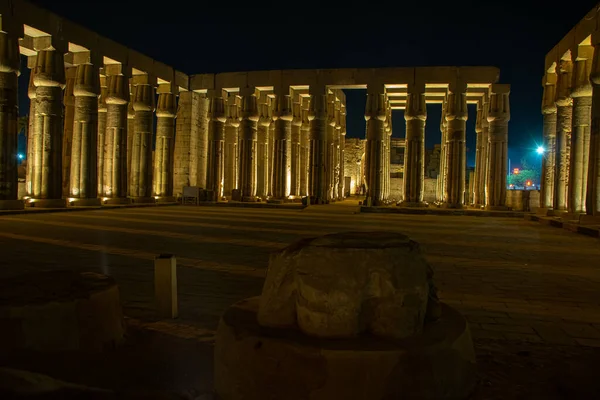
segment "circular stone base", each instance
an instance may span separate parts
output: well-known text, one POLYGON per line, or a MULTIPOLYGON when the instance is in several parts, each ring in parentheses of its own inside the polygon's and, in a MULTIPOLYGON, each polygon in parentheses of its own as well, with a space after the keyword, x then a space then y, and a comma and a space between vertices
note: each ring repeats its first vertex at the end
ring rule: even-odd
POLYGON ((354 339, 327 340, 308 337, 296 330, 274 329, 261 327, 256 323, 259 298, 255 297, 236 303, 227 310, 220 321, 216 337, 214 361, 214 379, 215 391, 222 400, 302 399, 319 400, 344 399, 368 400, 409 398, 430 399, 453 398, 465 398, 472 392, 476 379, 475 356, 471 338, 466 321, 458 312, 442 303, 442 316, 438 321, 426 325, 421 335, 402 340, 386 340, 378 337, 366 336, 354 339))
POLYGON ((74 198, 69 200, 69 205, 72 207, 84 207, 101 206, 101 199, 99 198, 74 198))
POLYGON ((50 271, 22 275, 0 280, 0 325, 2 329, 0 336, 0 353, 26 349, 35 351, 54 352, 73 350, 100 351, 106 347, 113 347, 122 341, 124 333, 118 286, 112 278, 96 273, 78 273, 70 271, 50 271))
POLYGON ((66 206, 66 199, 30 199, 29 203, 27 204, 31 207, 40 208, 65 208, 66 206))
POLYGON ((21 200, 0 200, 0 210, 20 210, 24 209, 24 202, 21 200))

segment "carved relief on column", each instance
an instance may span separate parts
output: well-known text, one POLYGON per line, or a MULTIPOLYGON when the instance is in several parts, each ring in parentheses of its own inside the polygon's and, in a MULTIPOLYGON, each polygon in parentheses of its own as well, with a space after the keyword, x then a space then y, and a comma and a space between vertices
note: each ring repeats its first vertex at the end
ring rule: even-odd
POLYGON ((34 150, 35 122, 36 89, 34 83, 35 65, 30 71, 30 77, 28 89, 28 96, 30 100, 29 118, 28 125, 27 150, 27 155, 26 190, 27 197, 29 198, 33 197, 34 162, 35 154, 34 150))
MULTIPOLYGON (((18 106, 17 102, 19 66, 20 61, 17 37, 10 34, 5 31, 0 31, 0 210, 23 208, 23 202, 18 199, 18 178, 17 155, 18 145, 17 141, 18 129, 18 106)), ((7 26, 3 26, 3 30, 7 30, 7 26)))
POLYGON ((77 66, 76 76, 74 88, 75 106, 73 137, 71 157, 70 201, 72 205, 99 205, 97 178, 98 174, 97 170, 98 108, 98 99, 100 87, 98 66, 86 62, 77 66))
POLYGON ((425 96, 425 85, 422 83, 418 85, 409 85, 408 89, 406 106, 404 115, 406 122, 406 147, 404 159, 404 200, 403 205, 410 206, 424 206, 427 204, 423 202, 424 190, 424 166, 425 151, 424 147, 425 141, 425 127, 427 115, 425 96))
POLYGON ((590 145, 588 175, 586 197, 586 215, 594 217, 600 216, 600 32, 594 32, 592 35, 592 44, 594 48, 592 68, 591 69, 590 80, 592 84, 592 100, 590 138, 590 145))
POLYGON ((241 201, 256 201, 257 181, 257 123, 259 119, 258 103, 253 88, 244 88, 242 92, 241 118, 239 146, 239 169, 241 201))
POLYGON ((592 67, 593 55, 593 47, 588 45, 578 45, 573 76, 573 87, 571 93, 573 100, 572 129, 570 156, 568 194, 568 210, 572 213, 585 213, 589 158, 590 135, 592 96, 592 86, 589 79, 592 67))
POLYGON ((341 102, 338 96, 341 90, 336 90, 336 96, 334 106, 334 118, 335 120, 333 141, 333 166, 332 170, 333 174, 333 200, 340 200, 342 196, 341 192, 341 188, 342 182, 340 182, 339 174, 340 170, 340 145, 341 127, 340 118, 341 106, 341 102))
POLYGON ((445 184, 446 180, 446 155, 447 125, 446 116, 447 98, 444 98, 442 104, 442 108, 440 124, 440 134, 441 132, 440 147, 439 168, 436 185, 436 197, 437 201, 441 203, 445 202, 445 198, 446 188, 445 184))
MULTIPOLYGON (((153 114, 155 107, 154 87, 147 83, 138 83, 134 85, 132 100, 134 112, 134 134, 132 140, 132 153, 129 190, 131 199, 137 203, 151 203, 155 201, 152 195, 152 147, 153 125, 153 114)), ((133 79, 144 79, 137 77, 133 79)))
POLYGON ((275 125, 274 140, 272 179, 272 197, 276 199, 287 199, 290 194, 291 178, 291 124, 293 117, 292 111, 291 96, 287 94, 282 94, 288 92, 282 90, 276 95, 275 106, 273 112, 273 117, 275 125))
POLYGON ((474 178, 473 203, 477 207, 486 205, 486 191, 485 186, 488 164, 488 158, 489 140, 488 135, 489 131, 487 118, 488 112, 488 104, 487 93, 477 102, 477 118, 475 131, 477 135, 476 142, 476 158, 474 178))
POLYGON ((127 157, 130 152, 128 148, 128 141, 130 136, 128 130, 128 105, 130 97, 128 77, 122 74, 112 74, 107 77, 106 100, 106 108, 107 106, 106 119, 105 139, 107 144, 104 148, 105 158, 103 174, 104 178, 104 194, 107 204, 122 204, 130 202, 127 197, 128 189, 128 174, 127 157))
POLYGON ((173 191, 173 165, 174 143, 175 128, 176 106, 176 98, 173 92, 170 84, 159 86, 159 91, 156 112, 157 124, 153 183, 153 194, 158 201, 163 202, 174 202, 173 191))
POLYGON ((365 150, 365 182, 367 189, 366 200, 366 204, 374 206, 383 205, 385 200, 385 175, 387 170, 386 165, 386 144, 388 136, 385 130, 385 122, 387 114, 387 100, 383 85, 369 86, 368 89, 365 117, 367 128, 367 134, 365 150))
POLYGON ((263 200, 265 200, 269 194, 270 178, 270 164, 269 145, 270 127, 272 123, 272 110, 270 104, 269 98, 263 94, 258 105, 259 117, 257 129, 257 170, 256 191, 256 195, 263 200))
POLYGON ((341 104, 339 115, 339 121, 338 123, 340 127, 339 136, 339 158, 338 156, 339 162, 338 178, 339 182, 339 196, 340 200, 344 199, 346 195, 350 188, 346 186, 344 165, 345 161, 345 140, 347 131, 346 124, 346 116, 345 95, 344 100, 341 104))
POLYGON ((205 93, 192 93, 192 121, 190 139, 190 185, 206 188, 208 149, 208 116, 209 100, 205 93))
POLYGON ((325 85, 311 85, 310 90, 311 97, 308 115, 308 119, 310 122, 310 134, 309 143, 310 147, 309 160, 309 177, 308 181, 310 201, 311 204, 323 204, 327 202, 326 160, 327 132, 328 127, 327 112, 327 89, 325 85))
POLYGON ((301 153, 301 136, 302 118, 301 97, 297 96, 296 101, 293 102, 293 117, 291 131, 291 146, 290 144, 291 152, 290 158, 291 170, 291 178, 290 195, 294 197, 300 197, 301 173, 300 165, 301 153))
POLYGON ((556 140, 557 118, 556 95, 556 86, 557 82, 556 65, 553 64, 544 77, 542 83, 544 89, 542 105, 543 123, 543 146, 545 151, 543 155, 542 164, 540 199, 540 206, 548 209, 552 209, 554 205, 554 186, 556 162, 556 140))
POLYGON ((98 196, 103 197, 107 191, 106 186, 106 181, 105 160, 107 159, 108 155, 106 151, 106 136, 107 108, 106 99, 108 90, 107 85, 107 77, 101 71, 100 78, 100 95, 98 99, 98 125, 97 148, 97 173, 98 196))
MULTIPOLYGON (((179 95, 176 120, 176 130, 174 147, 173 166, 173 193, 176 197, 182 195, 184 186, 190 186, 190 176, 191 166, 197 163, 197 131, 194 146, 194 162, 192 162, 192 150, 191 146, 192 128, 192 98, 193 92, 189 91, 181 91, 179 95)), ((193 172, 197 175, 197 166, 193 172)))
POLYGON ((209 95, 210 102, 208 111, 209 125, 209 144, 207 164, 207 190, 212 191, 212 201, 218 201, 223 195, 224 163, 224 132, 226 119, 225 114, 225 103, 223 97, 219 97, 217 93, 212 92, 209 95))
POLYGON ((77 66, 70 66, 65 68, 65 74, 66 84, 63 97, 64 111, 64 115, 63 122, 64 126, 63 130, 62 153, 62 197, 70 197, 70 181, 71 167, 72 145, 74 124, 75 106, 75 97, 73 92, 75 83, 77 66))
POLYGON ((224 151, 224 196, 231 197, 234 189, 238 189, 238 158, 239 154, 238 145, 238 141, 240 122, 240 98, 236 93, 228 95, 226 99, 226 121, 225 128, 224 151))
MULTIPOLYGON (((389 201, 391 189, 391 139, 392 131, 391 108, 389 101, 386 95, 386 118, 384 122, 385 139, 384 144, 384 173, 383 177, 384 193, 384 200, 385 202, 389 201)), ((402 192, 401 197, 404 197, 402 192)), ((401 198, 396 200, 401 201, 401 198)), ((403 193, 403 187, 401 188, 403 193)))
POLYGON ((447 124, 446 153, 446 177, 445 206, 449 208, 462 208, 464 204, 466 164, 466 121, 468 116, 466 98, 466 83, 459 82, 450 86, 447 100, 446 117, 447 124))
POLYGON ((62 105, 63 91, 65 84, 65 74, 63 52, 53 49, 39 50, 37 55, 34 76, 34 84, 36 88, 36 95, 35 116, 33 140, 32 205, 36 207, 64 207, 66 203, 62 196, 62 158, 63 114, 62 105))
POLYGON ((304 197, 309 195, 309 176, 310 154, 310 130, 311 124, 309 118, 310 97, 307 97, 302 98, 301 111, 301 129, 300 146, 301 150, 300 159, 300 196, 304 197))
MULTIPOLYGON (((132 163, 133 139, 135 135, 135 111, 133 107, 133 101, 130 101, 128 105, 127 112, 127 174, 127 178, 128 196, 130 196, 131 190, 131 179, 132 163)), ((130 99, 133 99, 134 86, 130 77, 129 82, 129 87, 130 99)))
POLYGON ((567 211, 567 195, 569 178, 570 148, 572 125, 573 100, 570 95, 572 82, 572 65, 570 52, 560 61, 558 69, 557 92, 557 125, 556 156, 554 195, 554 211, 567 211))
POLYGON ((508 122, 510 119, 510 109, 509 102, 510 86, 506 84, 492 84, 489 102, 487 119, 489 123, 489 136, 488 140, 489 144, 488 165, 486 189, 486 208, 494 210, 507 209, 506 204, 506 181, 508 170, 508 122))

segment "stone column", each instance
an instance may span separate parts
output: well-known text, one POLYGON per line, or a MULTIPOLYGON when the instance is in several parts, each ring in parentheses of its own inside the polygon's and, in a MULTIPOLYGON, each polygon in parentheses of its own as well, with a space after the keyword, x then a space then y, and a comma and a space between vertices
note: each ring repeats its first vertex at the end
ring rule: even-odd
POLYGON ((365 174, 367 190, 366 201, 366 205, 376 206, 384 204, 385 196, 385 176, 387 169, 385 165, 387 157, 385 153, 386 149, 387 135, 385 131, 386 109, 386 98, 383 85, 368 86, 368 89, 365 117, 367 129, 367 137, 365 149, 365 174))
POLYGON ((489 146, 486 197, 486 209, 495 210, 509 210, 506 206, 506 182, 508 170, 508 122, 510 119, 510 111, 509 100, 510 86, 506 84, 492 84, 489 102, 487 119, 489 123, 489 146))
POLYGON ((240 121, 240 106, 238 102, 239 97, 235 94, 227 96, 224 148, 224 196, 231 197, 233 190, 238 189, 238 141, 240 121))
POLYGON ((384 191, 384 202, 387 202, 389 200, 391 189, 391 140, 392 132, 391 109, 389 102, 386 96, 386 118, 384 122, 385 141, 384 142, 385 147, 384 152, 384 173, 383 177, 384 191))
POLYGON ((591 116, 592 120, 590 132, 589 161, 587 186, 586 197, 586 217, 598 221, 600 214, 600 32, 594 32, 592 35, 592 42, 594 49, 592 68, 590 76, 590 80, 592 84, 592 101, 591 116))
MULTIPOLYGON (((18 106, 17 102, 18 84, 17 76, 19 72, 20 58, 17 37, 5 31, 0 31, 0 147, 0 210, 23 209, 23 202, 18 197, 17 151, 18 147, 17 139, 18 131, 18 106)), ((1 27, 6 30, 6 26, 1 27)))
POLYGON ((190 186, 190 172, 195 164, 194 174, 197 175, 197 131, 194 146, 194 156, 192 156, 191 140, 192 134, 192 98, 193 92, 189 91, 181 91, 179 95, 176 120, 176 130, 174 147, 173 182, 173 192, 176 197, 182 195, 184 186, 190 186))
POLYGON ((100 88, 98 66, 90 63, 77 65, 75 85, 74 84, 75 107, 73 137, 71 159, 70 194, 70 205, 84 206, 101 205, 98 197, 97 172, 98 106, 98 99, 100 88))
POLYGON ((209 100, 205 94, 192 93, 192 123, 190 141, 190 185, 206 188, 208 149, 208 116, 209 100))
POLYGON ((239 160, 240 170, 239 175, 240 179, 241 201, 256 201, 257 187, 257 123, 259 119, 258 105, 256 96, 252 88, 244 88, 241 93, 242 97, 241 115, 242 119, 240 127, 239 152, 239 160))
POLYGON ((107 145, 105 149, 106 155, 103 173, 105 182, 103 195, 107 204, 127 204, 131 200, 127 197, 128 189, 128 175, 127 156, 131 153, 128 147, 129 143, 128 120, 128 105, 130 97, 128 77, 122 74, 123 73, 113 74, 107 76, 106 103, 106 125, 105 136, 107 145))
POLYGON ((570 96, 570 92, 572 80, 572 64, 570 60, 560 60, 558 73, 557 92, 557 129, 556 152, 555 182, 554 189, 554 211, 563 212, 567 212, 567 195, 569 176, 569 167, 570 145, 572 126, 572 122, 573 100, 570 96))
POLYGON ((326 154, 325 172, 327 192, 327 202, 333 200, 334 184, 334 139, 336 122, 335 117, 335 98, 333 94, 328 94, 327 99, 327 112, 328 122, 327 131, 326 154))
POLYGON ((425 85, 422 83, 417 85, 409 85, 407 97, 407 101, 404 115, 406 122, 406 148, 404 158, 404 200, 403 205, 420 207, 427 205, 423 201, 424 190, 425 162, 425 127, 427 114, 425 96, 425 85))
POLYGON ((292 112, 291 96, 286 93, 283 89, 276 96, 276 101, 273 113, 275 123, 272 177, 272 198, 281 200, 287 199, 290 194, 291 178, 291 125, 293 117, 292 112))
MULTIPOLYGON (((127 113, 127 166, 128 194, 131 193, 131 180, 132 162, 133 143, 133 139, 135 135, 135 111, 133 107, 133 101, 130 101, 128 106, 127 113)), ((130 99, 133 99, 134 86, 130 77, 129 82, 129 87, 130 99)))
POLYGON ((173 165, 174 143, 175 128, 176 106, 176 99, 171 84, 159 85, 158 93, 158 101, 156 110, 157 122, 155 153, 153 185, 153 195, 158 202, 174 202, 173 189, 173 165))
POLYGON ((209 122, 208 131, 209 135, 208 146, 207 173, 207 190, 212 191, 212 201, 219 201, 223 195, 224 163, 224 133, 226 119, 225 114, 225 105, 223 97, 219 97, 217 93, 209 93, 210 103, 208 113, 209 122))
POLYGON ((333 140, 334 138, 333 147, 333 166, 332 170, 333 174, 333 200, 340 200, 342 196, 341 191, 341 183, 339 178, 340 166, 340 146, 341 126, 340 117, 341 107, 341 103, 340 99, 336 97, 335 100, 334 119, 335 117, 334 133, 333 140))
POLYGON ((310 122, 310 131, 309 144, 310 148, 309 159, 309 175, 308 182, 310 201, 311 204, 324 204, 327 200, 326 171, 325 172, 326 164, 327 128, 328 127, 327 112, 327 88, 323 85, 312 85, 310 89, 311 98, 308 119, 310 122))
MULTIPOLYGON (((136 83, 133 90, 132 100, 134 112, 134 134, 132 140, 132 151, 129 193, 134 203, 152 203, 156 200, 152 197, 152 148, 153 126, 153 114, 155 107, 154 87, 148 83, 136 83)), ((137 76, 133 79, 147 80, 147 77, 137 76)))
POLYGON ((592 93, 592 88, 589 78, 591 71, 593 55, 593 47, 588 45, 579 45, 574 68, 573 81, 573 87, 571 94, 573 101, 572 131, 568 193, 568 209, 570 213, 585 213, 589 157, 592 93))
POLYGON ((554 190, 556 151, 556 136, 557 120, 556 91, 557 75, 555 72, 556 67, 554 65, 547 71, 543 81, 543 85, 544 89, 542 105, 543 123, 543 146, 545 151, 543 155, 542 164, 541 180, 540 203, 541 208, 552 209, 554 205, 554 190))
POLYGON ((457 83, 450 85, 448 96, 446 112, 447 130, 447 135, 446 142, 447 146, 446 153, 446 176, 445 207, 452 208, 462 208, 464 204, 464 200, 466 171, 466 121, 468 116, 466 98, 466 83, 457 83))
POLYGON ((310 98, 303 98, 302 100, 301 121, 301 130, 300 145, 301 149, 300 162, 300 196, 304 197, 309 195, 309 189, 308 185, 309 179, 310 149, 310 130, 311 124, 309 118, 309 114, 310 98))
POLYGON ((70 196, 70 186, 71 164, 72 148, 75 108, 75 102, 74 89, 77 66, 70 66, 65 69, 66 86, 65 87, 63 99, 64 108, 62 154, 62 196, 66 198, 70 196))
POLYGON ((487 108, 488 106, 487 95, 485 95, 477 102, 477 115, 476 128, 475 128, 477 136, 476 141, 476 160, 473 187, 473 204, 477 207, 486 206, 486 194, 485 185, 487 173, 488 159, 489 137, 488 138, 489 129, 484 129, 484 126, 488 126, 487 116, 488 112, 487 108))
POLYGON ((62 152, 63 120, 62 100, 65 81, 65 74, 63 52, 58 50, 48 49, 37 52, 34 82, 36 90, 35 120, 34 127, 33 150, 32 197, 31 204, 35 207, 46 207, 51 208, 64 207, 66 203, 62 196, 62 152))
POLYGON ((342 102, 339 115, 340 119, 339 124, 340 124, 339 141, 339 169, 340 195, 340 199, 344 199, 346 197, 346 193, 347 189, 345 185, 345 172, 344 168, 345 158, 345 139, 347 131, 346 126, 346 108, 344 103, 342 102))
POLYGON ((270 107, 265 96, 259 105, 258 105, 259 117, 257 129, 257 179, 256 183, 257 189, 257 196, 265 201, 269 193, 269 129, 272 121, 271 116, 270 107))
POLYGON ((301 197, 301 156, 302 152, 301 141, 302 115, 301 98, 298 96, 296 100, 293 104, 293 116, 291 132, 291 180, 290 195, 294 197, 301 197))
POLYGON ((440 158, 439 171, 436 184, 437 201, 441 203, 445 202, 445 198, 446 188, 445 184, 446 172, 446 159, 447 147, 446 143, 447 137, 447 126, 446 115, 447 99, 444 99, 442 105, 442 109, 440 125, 441 138, 440 145, 440 158))
MULTIPOLYGON (((35 154, 34 150, 35 130, 35 121, 36 89, 34 84, 35 62, 37 56, 32 56, 34 64, 30 71, 30 77, 28 89, 28 96, 30 100, 28 135, 27 140, 27 161, 26 184, 26 188, 27 198, 33 198, 33 192, 34 164, 35 154)), ((29 57, 28 62, 29 64, 29 57)))
POLYGON ((107 87, 107 77, 101 73, 100 76, 100 95, 98 99, 98 128, 97 151, 97 174, 98 196, 103 198, 107 191, 106 184, 106 179, 105 160, 107 159, 108 155, 106 151, 106 133, 107 111, 107 107, 106 100, 108 88, 107 87))

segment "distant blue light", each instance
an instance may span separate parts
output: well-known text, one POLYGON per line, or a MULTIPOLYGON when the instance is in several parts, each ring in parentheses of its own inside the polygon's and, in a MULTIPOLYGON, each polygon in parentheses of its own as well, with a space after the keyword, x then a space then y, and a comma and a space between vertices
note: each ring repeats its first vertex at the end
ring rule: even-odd
POLYGON ((24 155, 21 153, 20 152, 17 156, 18 158, 22 160, 23 158, 24 160, 24 155))

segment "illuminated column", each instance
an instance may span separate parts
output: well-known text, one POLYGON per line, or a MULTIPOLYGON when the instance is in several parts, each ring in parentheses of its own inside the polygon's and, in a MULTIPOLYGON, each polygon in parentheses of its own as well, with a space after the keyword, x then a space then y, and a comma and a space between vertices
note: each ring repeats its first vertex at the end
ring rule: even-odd
POLYGON ((558 73, 557 92, 557 127, 556 150, 555 184, 554 187, 554 211, 567 211, 567 199, 570 147, 570 143, 572 128, 572 122, 573 100, 570 96, 572 73, 572 65, 569 53, 569 59, 564 59, 560 61, 558 73))
POLYGON ((268 103, 268 97, 262 94, 260 104, 258 104, 259 117, 257 129, 257 161, 257 166, 256 195, 262 199, 265 200, 269 193, 269 130, 272 120, 270 106, 268 103))
POLYGON ((34 64, 30 70, 30 77, 28 89, 28 96, 30 100, 29 118, 28 125, 27 150, 26 194, 29 198, 33 197, 34 158, 34 145, 35 127, 34 129, 35 121, 36 89, 34 84, 35 62, 37 56, 32 57, 28 57, 28 65, 31 59, 33 59, 34 64))
MULTIPOLYGON (((192 158, 191 140, 192 132, 192 91, 181 91, 179 95, 176 120, 173 162, 173 193, 176 197, 182 195, 183 187, 190 186, 190 171, 193 164, 191 160, 192 158)), ((194 147, 194 154, 197 154, 197 141, 194 147)), ((197 156, 194 162, 197 165, 197 156)), ((197 166, 195 172, 197 175, 197 166)))
POLYGON ((283 93, 287 91, 281 90, 276 96, 276 104, 273 111, 275 127, 272 176, 272 196, 276 199, 286 199, 290 195, 291 167, 291 124, 293 117, 292 113, 291 96, 283 93))
POLYGON ((155 107, 154 87, 149 83, 149 77, 146 75, 137 75, 133 79, 138 82, 134 85, 132 100, 134 112, 134 134, 132 140, 132 153, 129 190, 130 196, 135 203, 151 203, 155 201, 152 195, 152 148, 153 126, 153 114, 155 107))
MULTIPOLYGON (((104 194, 106 204, 126 204, 131 201, 127 196, 128 173, 127 162, 127 157, 130 153, 128 147, 128 105, 130 97, 129 88, 129 78, 118 71, 107 76, 107 86, 105 96, 106 100, 106 124, 105 135, 106 145, 104 149, 105 153, 104 172, 99 175, 104 175, 104 194)), ((109 68, 117 68, 122 66, 113 65, 109 68)))
POLYGON ((213 92, 208 94, 210 100, 208 114, 209 121, 208 130, 209 135, 208 146, 207 173, 207 190, 212 191, 214 196, 212 200, 217 201, 223 196, 224 162, 224 132, 226 119, 225 114, 225 105, 223 97, 219 97, 217 93, 213 92))
POLYGON ((62 197, 70 197, 70 186, 71 164, 72 148, 75 108, 75 102, 74 89, 77 66, 71 66, 66 68, 65 69, 65 74, 66 84, 63 96, 64 112, 63 124, 62 157, 62 197))
POLYGON ((259 119, 259 115, 256 95, 254 93, 254 89, 250 88, 244 88, 241 93, 242 97, 241 115, 242 119, 240 127, 239 153, 240 177, 240 188, 242 201, 256 201, 257 187, 257 123, 259 119))
POLYGON ((208 149, 208 116, 209 100, 205 94, 196 93, 192 93, 191 101, 192 113, 192 120, 190 138, 190 185, 206 188, 208 149))
POLYGON ((100 88, 98 66, 88 62, 77 66, 75 85, 74 84, 75 107, 73 137, 71 159, 70 196, 69 200, 72 205, 83 206, 100 205, 98 194, 97 178, 98 174, 97 169, 98 107, 98 99, 100 88))
POLYGON ((173 165, 174 143, 175 128, 176 106, 176 98, 170 83, 159 85, 158 92, 158 101, 156 111, 157 123, 155 153, 153 181, 153 195, 160 202, 174 202, 173 191, 173 165))
POLYGON ((98 99, 98 116, 97 151, 97 176, 98 196, 102 198, 107 191, 106 185, 105 166, 105 161, 108 156, 106 149, 106 133, 107 111, 107 107, 106 100, 108 88, 107 87, 107 77, 100 71, 100 95, 98 99))
POLYGON ((447 99, 444 99, 442 105, 442 109, 440 125, 441 138, 440 145, 439 170, 436 185, 436 197, 438 202, 445 202, 445 198, 446 188, 445 183, 446 179, 446 154, 447 126, 446 115, 447 99))
POLYGON ((567 209, 572 213, 585 213, 589 157, 590 133, 592 98, 592 88, 589 78, 591 72, 593 53, 593 46, 579 44, 574 69, 574 86, 570 94, 573 99, 572 132, 570 155, 570 164, 567 209))
POLYGON ((466 98, 466 83, 451 84, 449 89, 446 113, 447 127, 446 148, 446 183, 445 206, 449 208, 462 208, 464 204, 466 161, 466 121, 468 116, 466 98))
MULTIPOLYGON (((127 180, 128 194, 132 193, 131 192, 132 164, 133 140, 135 134, 135 111, 133 108, 133 101, 130 101, 128 106, 127 113, 127 176, 127 180)), ((130 77, 129 82, 129 87, 130 99, 133 99, 133 94, 134 86, 130 77)))
POLYGON ((543 144, 544 152, 542 162, 540 202, 540 207, 548 209, 552 209, 554 205, 554 186, 556 162, 556 143, 557 121, 556 92, 556 85, 557 81, 556 66, 554 65, 547 71, 543 81, 544 90, 542 106, 543 122, 543 144))
POLYGON ((332 94, 328 94, 327 99, 327 116, 328 120, 327 133, 326 151, 325 174, 327 193, 326 199, 330 202, 333 198, 334 174, 334 140, 336 120, 335 119, 335 96, 332 94))
POLYGON ((325 173, 328 119, 327 121, 327 88, 323 85, 311 85, 310 90, 311 98, 308 119, 310 122, 310 132, 309 143, 310 147, 309 160, 309 175, 308 182, 310 201, 311 204, 324 204, 327 200, 327 190, 325 173))
POLYGON ((66 203, 62 196, 62 157, 63 115, 62 104, 63 90, 65 83, 65 73, 63 57, 64 52, 56 49, 46 49, 38 51, 35 70, 34 83, 36 90, 35 120, 34 127, 33 150, 32 205, 36 207, 64 207, 66 203))
POLYGON ((391 142, 392 128, 391 111, 391 107, 389 101, 386 96, 386 120, 384 121, 385 143, 384 141, 385 146, 384 157, 384 174, 383 178, 384 186, 384 201, 388 201, 390 196, 391 182, 391 142))
POLYGON ((340 170, 340 148, 341 124, 340 120, 341 104, 341 100, 337 97, 342 90, 336 90, 335 106, 334 115, 335 120, 334 133, 333 140, 334 138, 333 149, 333 166, 332 170, 333 174, 333 199, 338 200, 342 198, 341 189, 341 184, 339 176, 340 170))
POLYGON ((595 218, 600 216, 600 32, 594 32, 592 35, 592 44, 594 47, 593 60, 590 78, 592 85, 592 103, 591 116, 592 120, 590 134, 590 143, 588 176, 586 198, 586 214, 595 218))
POLYGON ((309 190, 308 186, 309 178, 310 145, 310 125, 309 114, 310 98, 306 97, 302 98, 301 123, 301 130, 300 145, 301 149, 300 162, 300 195, 304 197, 309 195, 309 190))
POLYGON ((346 116, 345 95, 344 99, 341 105, 339 116, 340 120, 339 122, 340 126, 339 143, 339 179, 340 184, 339 189, 339 195, 340 199, 344 199, 346 196, 346 191, 349 191, 349 188, 346 188, 344 164, 345 160, 345 139, 347 131, 346 128, 346 116))
POLYGON ((487 108, 488 106, 487 95, 485 95, 477 102, 477 115, 476 128, 475 128, 477 136, 476 141, 476 158, 474 178, 473 203, 476 206, 484 206, 486 201, 486 194, 485 185, 487 173, 488 159, 489 138, 488 137, 489 129, 484 129, 484 125, 488 125, 487 118, 487 108))
POLYGON ((2 20, 4 30, 0 32, 0 133, 0 210, 17 209, 23 209, 23 202, 18 197, 17 151, 18 147, 17 139, 18 131, 18 106, 17 102, 18 84, 17 76, 19 72, 20 58, 17 35, 7 32, 6 21, 2 20))
POLYGON ((367 128, 367 137, 365 149, 365 174, 367 190, 366 204, 374 206, 383 205, 384 199, 386 165, 385 145, 387 141, 388 137, 385 131, 386 109, 387 103, 383 85, 369 85, 367 89, 368 90, 365 116, 367 128))
POLYGON ((425 96, 425 85, 423 83, 416 85, 409 85, 406 106, 404 114, 406 122, 406 148, 404 158, 404 201, 403 205, 412 206, 423 206, 427 205, 423 201, 424 189, 425 127, 427 115, 425 96))
POLYGON ((238 134, 240 123, 240 111, 239 96, 234 93, 227 97, 226 112, 225 137, 224 142, 224 196, 231 196, 234 189, 238 189, 238 134))
POLYGON ((291 132, 291 180, 290 195, 298 198, 301 194, 301 155, 302 151, 301 142, 302 112, 301 98, 296 94, 296 100, 293 104, 293 116, 291 132))
POLYGON ((489 136, 488 138, 489 146, 486 195, 486 208, 493 210, 502 210, 507 209, 506 204, 506 182, 508 170, 508 122, 510 119, 510 108, 509 103, 510 85, 504 84, 492 84, 489 102, 487 119, 489 123, 489 136))

